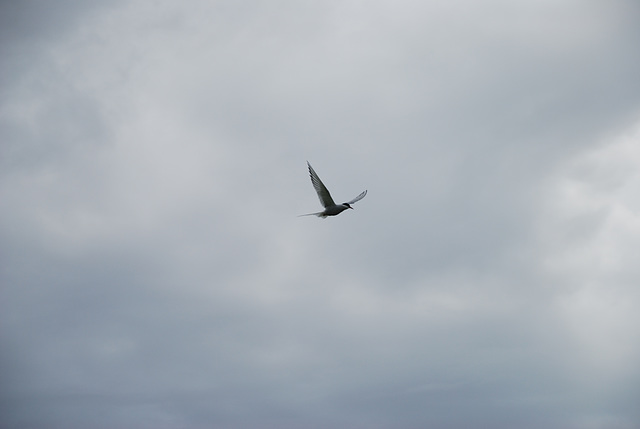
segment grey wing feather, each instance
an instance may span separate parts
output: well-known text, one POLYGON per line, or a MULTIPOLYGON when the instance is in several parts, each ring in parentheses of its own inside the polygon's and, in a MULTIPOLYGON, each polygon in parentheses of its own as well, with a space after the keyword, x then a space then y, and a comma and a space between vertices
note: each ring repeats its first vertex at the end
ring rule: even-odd
POLYGON ((364 191, 352 200, 346 203, 347 204, 352 204, 360 200, 366 196, 367 192, 367 190, 364 191))
POLYGON ((316 191, 320 201, 322 205, 326 208, 326 207, 335 206, 334 200, 332 198, 328 190, 322 182, 317 174, 313 169, 309 163, 307 162, 310 175, 312 183, 316 191))

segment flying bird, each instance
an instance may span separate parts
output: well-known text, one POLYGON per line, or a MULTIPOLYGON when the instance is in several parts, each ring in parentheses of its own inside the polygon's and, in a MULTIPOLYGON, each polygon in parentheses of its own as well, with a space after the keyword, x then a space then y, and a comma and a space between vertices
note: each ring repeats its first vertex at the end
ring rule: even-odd
POLYGON ((328 190, 307 160, 308 168, 311 180, 321 203, 325 209, 321 212, 305 214, 299 216, 308 216, 313 215, 324 218, 337 215, 347 209, 353 209, 351 205, 365 197, 367 190, 364 191, 352 200, 348 202, 336 205, 328 190))

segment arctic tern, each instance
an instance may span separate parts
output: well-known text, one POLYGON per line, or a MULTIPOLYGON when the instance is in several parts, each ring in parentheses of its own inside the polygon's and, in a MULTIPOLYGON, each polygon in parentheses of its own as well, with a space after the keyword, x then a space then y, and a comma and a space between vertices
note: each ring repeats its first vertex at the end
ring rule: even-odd
POLYGON ((321 203, 325 209, 321 212, 305 214, 299 216, 308 216, 313 215, 324 218, 337 215, 347 209, 353 209, 351 205, 365 197, 367 190, 364 191, 352 200, 348 202, 337 205, 332 198, 328 190, 307 160, 308 168, 311 180, 321 203))

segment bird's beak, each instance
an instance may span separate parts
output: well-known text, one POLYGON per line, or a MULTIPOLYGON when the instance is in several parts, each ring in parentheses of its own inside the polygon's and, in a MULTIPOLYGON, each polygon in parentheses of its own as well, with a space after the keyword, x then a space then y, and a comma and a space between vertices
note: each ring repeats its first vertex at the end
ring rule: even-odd
POLYGON ((349 206, 350 209, 353 209, 353 207, 349 206))

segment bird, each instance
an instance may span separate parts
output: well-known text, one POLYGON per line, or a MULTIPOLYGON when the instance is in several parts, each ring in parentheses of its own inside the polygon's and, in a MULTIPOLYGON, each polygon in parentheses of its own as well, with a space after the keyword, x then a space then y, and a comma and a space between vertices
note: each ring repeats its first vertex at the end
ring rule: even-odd
POLYGON ((335 216, 348 209, 353 209, 351 205, 365 197, 367 190, 364 191, 350 201, 338 205, 335 203, 328 190, 319 177, 308 161, 307 162, 308 168, 311 180, 321 203, 324 207, 323 211, 315 213, 304 214, 299 216, 309 216, 314 215, 318 217, 325 218, 328 216, 335 216))

